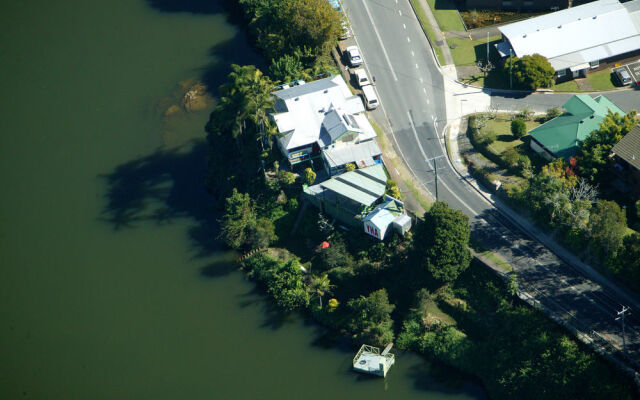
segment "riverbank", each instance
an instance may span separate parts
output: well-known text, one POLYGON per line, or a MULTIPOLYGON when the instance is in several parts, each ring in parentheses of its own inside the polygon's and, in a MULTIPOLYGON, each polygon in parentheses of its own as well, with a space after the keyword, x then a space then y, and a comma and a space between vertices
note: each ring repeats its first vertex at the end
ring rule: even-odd
MULTIPOLYGON (((480 377, 494 398, 527 398, 535 393, 536 398, 553 398, 561 394, 569 398, 633 398, 633 385, 611 373, 609 364, 580 345, 565 332, 514 297, 513 280, 505 284, 473 265, 465 272, 468 259, 464 254, 468 243, 457 243, 451 236, 443 240, 455 255, 447 264, 447 273, 432 267, 442 252, 426 244, 434 235, 396 237, 386 243, 373 243, 360 233, 342 230, 310 208, 303 215, 299 230, 292 234, 293 221, 303 208, 298 202, 303 178, 279 168, 279 150, 257 147, 256 143, 270 138, 269 121, 261 117, 273 106, 268 99, 275 70, 264 74, 252 67, 237 67, 220 95, 228 100, 213 113, 208 127, 211 159, 216 161, 211 170, 210 188, 225 204, 225 215, 222 219, 222 236, 229 245, 243 251, 271 246, 286 248, 286 252, 260 252, 244 260, 244 268, 284 314, 300 311, 352 339, 353 343, 384 344, 397 336, 398 346, 413 349, 480 377), (227 117, 246 114, 240 131, 227 117), (243 99, 259 99, 257 108, 244 108, 243 99), (496 357, 498 362, 487 366, 486 360, 496 357), (544 384, 546 391, 535 390, 544 384), (522 324, 533 320, 534 325, 522 324), (526 370, 526 374, 513 373, 526 370)), ((468 229, 468 219, 437 202, 437 206, 426 214, 427 221, 418 231, 432 229, 443 234, 454 230, 441 228, 450 223, 468 229)), ((280 54, 266 59, 281 60, 280 54)), ((265 15, 250 9, 252 15, 265 15)), ((303 63, 298 73, 305 73, 303 63)))

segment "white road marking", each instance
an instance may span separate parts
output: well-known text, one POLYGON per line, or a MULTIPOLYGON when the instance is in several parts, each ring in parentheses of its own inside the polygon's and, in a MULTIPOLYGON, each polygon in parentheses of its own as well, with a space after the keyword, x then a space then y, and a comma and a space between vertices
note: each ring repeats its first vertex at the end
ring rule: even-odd
POLYGON ((416 69, 419 69, 419 65, 416 63, 415 65, 416 69))
POLYGON ((406 24, 403 23, 403 29, 407 30, 406 29, 406 24))
POLYGON ((423 78, 420 77, 419 79, 420 83, 423 83, 423 78))
POLYGON ((427 160, 428 158, 419 140, 416 128, 413 120, 409 111, 407 111, 407 115, 410 123, 411 128, 417 143, 420 151, 423 157, 423 159, 427 160))
MULTIPOLYGON (((429 99, 427 97, 427 103, 429 106, 430 102, 429 99)), ((426 94, 427 93, 425 88, 423 88, 424 93, 426 94)))
POLYGON ((412 57, 413 56, 415 56, 415 54, 413 50, 411 50, 412 57))
POLYGON ((408 36, 407 38, 407 42, 410 42, 410 38, 408 36))
POLYGON ((402 14, 401 10, 398 10, 400 16, 402 16, 402 14))
POLYGON ((369 19, 373 28, 380 45, 392 75, 395 81, 398 81, 398 79, 393 68, 386 50, 382 42, 380 35, 374 22, 371 16, 369 9, 365 0, 362 0, 363 5, 369 19))

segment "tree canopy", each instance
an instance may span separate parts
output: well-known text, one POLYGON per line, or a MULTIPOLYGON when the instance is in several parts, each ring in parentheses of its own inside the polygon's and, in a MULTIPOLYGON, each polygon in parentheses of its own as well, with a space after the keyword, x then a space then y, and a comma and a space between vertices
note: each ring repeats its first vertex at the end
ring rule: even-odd
POLYGON ((589 228, 591 232, 592 242, 596 250, 601 253, 602 258, 606 258, 615 256, 622 243, 623 237, 626 231, 626 214, 615 202, 611 201, 601 200, 594 206, 589 219, 589 228))
POLYGON ((623 116, 610 110, 607 115, 600 124, 600 128, 592 132, 585 140, 580 143, 580 153, 579 174, 592 182, 601 182, 607 175, 613 161, 610 157, 612 148, 638 123, 636 111, 632 111, 623 116))
POLYGON ((273 222, 265 217, 258 218, 255 205, 248 193, 240 193, 234 188, 231 196, 225 200, 225 212, 221 221, 221 229, 220 236, 230 248, 239 249, 246 247, 252 248, 261 248, 266 247, 277 239, 273 222))
POLYGON ((259 155, 262 150, 259 145, 261 136, 270 142, 276 134, 275 127, 269 122, 268 113, 273 106, 273 100, 270 93, 273 83, 254 66, 244 66, 232 65, 232 72, 228 75, 227 80, 219 89, 220 99, 207 124, 206 128, 210 150, 208 160, 210 172, 207 185, 212 194, 219 200, 228 197, 234 187, 248 192, 258 178, 256 172, 260 166, 259 155))
POLYGON ((461 272, 467 268, 471 260, 471 256, 468 246, 470 234, 468 217, 458 210, 450 209, 446 202, 436 202, 424 216, 424 222, 418 222, 414 229, 414 243, 419 256, 422 260, 422 264, 432 275, 435 279, 445 282, 450 282, 455 280, 461 272))
POLYGON ((348 306, 351 313, 351 317, 349 326, 354 338, 360 342, 378 345, 383 345, 393 340, 392 320, 390 316, 391 312, 395 309, 394 305, 389 303, 388 296, 385 289, 380 289, 367 296, 362 296, 352 299, 348 302, 348 306))
MULTIPOLYGON (((554 81, 553 78, 555 71, 547 59, 543 56, 537 53, 532 55, 526 55, 521 58, 514 57, 513 61, 512 74, 516 86, 525 89, 535 90, 539 88, 544 88, 551 87, 554 81)), ((507 71, 510 67, 508 62, 504 64, 507 71)))
POLYGON ((336 42, 342 30, 340 16, 326 0, 240 0, 240 4, 244 6, 250 20, 250 25, 258 46, 267 57, 272 60, 278 59, 284 55, 299 55, 306 67, 311 67, 317 58, 328 54, 331 48, 336 42))

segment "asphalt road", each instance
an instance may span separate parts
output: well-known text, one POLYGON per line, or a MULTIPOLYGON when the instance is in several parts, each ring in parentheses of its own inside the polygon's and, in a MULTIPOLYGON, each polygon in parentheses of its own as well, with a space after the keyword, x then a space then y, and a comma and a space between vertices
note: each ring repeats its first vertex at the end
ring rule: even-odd
MULTIPOLYGON (((527 105, 535 111, 544 111, 551 107, 560 107, 573 95, 568 93, 553 93, 545 94, 541 93, 527 94, 509 93, 494 92, 491 101, 493 107, 502 110, 518 110, 527 105)), ((634 109, 640 111, 640 88, 633 90, 620 90, 605 92, 601 92, 604 95, 626 112, 634 109)), ((597 94, 592 95, 597 97, 597 94)))
MULTIPOLYGON (((410 169, 431 193, 436 194, 434 164, 437 163, 439 183, 438 191, 439 198, 470 217, 472 236, 512 265, 517 272, 522 290, 533 297, 559 318, 592 337, 603 337, 615 347, 608 350, 621 358, 622 339, 621 326, 613 318, 624 303, 640 310, 640 303, 591 270, 582 270, 563 261, 523 230, 513 220, 497 210, 455 172, 445 157, 446 151, 440 133, 448 121, 445 103, 444 79, 439 70, 423 32, 407 0, 342 0, 369 73, 376 78, 376 87, 382 106, 374 114, 377 120, 388 121, 394 146, 410 169)), ((570 95, 533 94, 528 96, 496 96, 492 98, 492 105, 501 109, 519 109, 527 105, 541 112, 552 106, 561 106, 570 95)), ((631 362, 626 363, 640 371, 640 339, 640 320, 632 314, 627 317, 627 347, 631 362)), ((613 96, 607 95, 624 109, 636 108, 638 92, 627 91, 613 96)))

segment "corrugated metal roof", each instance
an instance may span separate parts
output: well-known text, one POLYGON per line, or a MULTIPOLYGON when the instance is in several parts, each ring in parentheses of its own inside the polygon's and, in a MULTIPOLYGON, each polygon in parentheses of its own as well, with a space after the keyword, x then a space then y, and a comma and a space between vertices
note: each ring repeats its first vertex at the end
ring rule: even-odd
POLYGON ((613 147, 612 152, 614 153, 640 171, 640 124, 630 131, 613 147))
POLYGON ((600 0, 594 2, 503 26, 498 28, 509 40, 516 55, 520 57, 537 53, 546 57, 557 70, 625 53, 640 47, 640 0, 635 0, 624 5, 615 0, 600 0), (600 51, 595 49, 601 47, 600 51))
POLYGON ((339 194, 361 204, 368 206, 372 204, 385 194, 387 176, 382 165, 378 164, 373 166, 345 173, 321 183, 320 186, 339 194))
POLYGON ((328 89, 339 86, 334 82, 333 83, 332 77, 322 79, 310 82, 284 89, 273 92, 274 95, 284 100, 286 100, 302 96, 326 89, 328 89))
POLYGON ((381 154, 381 150, 374 140, 370 140, 362 143, 345 145, 332 149, 324 150, 323 154, 328 165, 331 168, 349 163, 370 159, 373 157, 381 154))
POLYGON ((543 124, 529 132, 534 139, 558 157, 569 158, 577 153, 579 144, 593 131, 599 129, 599 125, 610 110, 625 115, 621 109, 604 96, 600 96, 594 99, 587 95, 573 95, 565 104, 566 113, 543 124))
POLYGON ((291 136, 285 144, 282 140, 281 144, 288 150, 310 145, 316 142, 320 136, 325 116, 331 109, 335 109, 342 113, 349 114, 356 114, 364 112, 364 106, 361 99, 351 93, 342 77, 339 75, 334 77, 307 83, 303 85, 277 91, 273 94, 281 99, 286 105, 286 111, 272 114, 280 133, 287 134, 291 131, 291 136))
POLYGON ((336 109, 333 109, 326 113, 322 125, 319 137, 319 144, 322 146, 326 146, 332 143, 340 137, 351 130, 347 123, 336 109))

